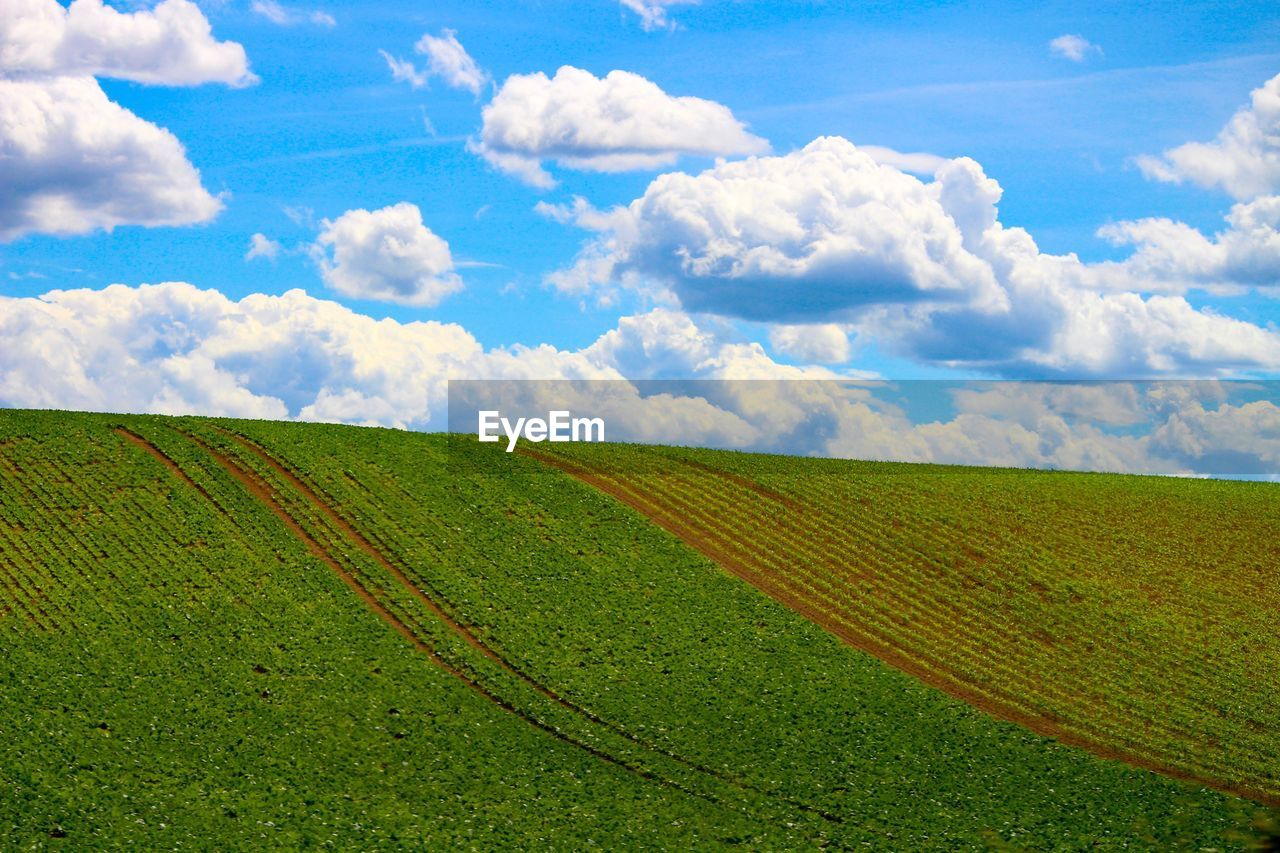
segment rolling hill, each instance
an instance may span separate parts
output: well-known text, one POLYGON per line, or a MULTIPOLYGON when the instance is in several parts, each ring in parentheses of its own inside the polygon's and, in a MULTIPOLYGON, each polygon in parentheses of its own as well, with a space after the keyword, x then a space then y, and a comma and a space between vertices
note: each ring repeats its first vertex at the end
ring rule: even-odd
POLYGON ((1248 823, 1280 794, 1273 755, 1279 754, 1276 486, 843 462, 648 447, 574 446, 553 455, 508 455, 466 439, 330 425, 13 411, 0 413, 0 743, 0 831, 18 845, 222 847, 694 846, 930 848, 1241 847, 1248 823))

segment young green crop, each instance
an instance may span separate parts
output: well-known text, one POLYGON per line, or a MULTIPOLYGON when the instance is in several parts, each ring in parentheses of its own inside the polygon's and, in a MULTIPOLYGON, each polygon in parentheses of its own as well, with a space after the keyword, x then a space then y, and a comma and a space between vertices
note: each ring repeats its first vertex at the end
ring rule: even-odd
POLYGON ((1098 750, 1274 800, 1280 798, 1279 684, 1266 674, 1280 665, 1280 638, 1274 630, 1274 614, 1280 610, 1280 558, 1276 508, 1280 490, 1266 484, 809 460, 663 448, 575 447, 558 456, 746 575, 751 580, 850 641, 997 713, 1098 750))
MULTIPOLYGON (((62 835, 83 845, 250 846, 330 843, 340 847, 687 846, 942 848, 985 846, 1220 846, 1258 810, 1254 804, 1089 755, 989 717, 859 652, 725 572, 618 501, 538 461, 439 436, 319 425, 10 412, 0 417, 0 604, 39 602, 55 624, 39 626, 17 605, 0 618, 0 684, 0 748, 0 831, 24 845, 62 835)), ((742 558, 771 543, 766 562, 780 573, 809 533, 776 507, 734 511, 735 488, 697 476, 659 451, 607 447, 591 465, 617 464, 618 481, 668 486, 690 518, 707 517, 742 558)), ((940 504, 878 520, 872 509, 850 514, 849 528, 881 550, 900 544, 920 573, 894 573, 915 624, 884 628, 904 644, 933 624, 984 625, 979 608, 928 591, 955 554, 990 545, 931 522, 916 542, 893 525, 965 508, 940 504)), ((889 583, 862 574, 879 563, 829 535, 803 568, 802 582, 848 605, 842 583, 889 583)), ((823 471, 808 461, 733 458, 793 484, 823 471)), ((1003 661, 957 635, 953 643, 968 672, 1007 672, 1003 661)), ((721 465, 721 454, 696 455, 700 463, 721 465)), ((1074 548, 1095 548, 1082 531, 1074 548)))

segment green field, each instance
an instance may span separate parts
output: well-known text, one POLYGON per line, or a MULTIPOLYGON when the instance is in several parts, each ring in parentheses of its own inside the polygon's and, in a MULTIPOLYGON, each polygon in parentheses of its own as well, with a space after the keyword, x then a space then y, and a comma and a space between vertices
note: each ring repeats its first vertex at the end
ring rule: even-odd
POLYGON ((13 846, 288 847, 690 846, 1051 849, 1240 847, 1277 787, 1273 755, 1278 755, 1275 486, 832 462, 656 448, 576 447, 556 464, 434 435, 320 425, 10 411, 0 414, 0 832, 13 846))
POLYGON ((1105 754, 1271 802, 1280 802, 1280 501, 1275 484, 856 462, 681 450, 582 446, 554 458, 577 475, 618 496, 738 574, 855 645, 1006 718, 1105 754))

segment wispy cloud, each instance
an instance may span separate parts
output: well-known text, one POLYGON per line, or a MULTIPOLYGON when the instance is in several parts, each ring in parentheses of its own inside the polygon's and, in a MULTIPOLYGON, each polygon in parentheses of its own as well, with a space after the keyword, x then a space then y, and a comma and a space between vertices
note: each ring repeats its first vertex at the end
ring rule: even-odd
POLYGON ((633 12, 639 16, 641 27, 648 32, 665 29, 676 29, 676 22, 668 15, 668 7, 679 5, 696 5, 700 0, 620 0, 621 6, 633 12))
POLYGON ((396 81, 409 83, 414 89, 426 87, 432 77, 440 77, 451 88, 467 90, 478 96, 491 77, 470 55, 458 40, 455 30, 444 29, 439 36, 424 34, 415 45, 415 52, 427 58, 427 67, 419 70, 411 61, 398 58, 384 50, 379 50, 396 81))
POLYGON ((753 119, 803 112, 833 109, 854 104, 936 97, 975 96, 1062 91, 1096 84, 1125 83, 1123 91, 1131 91, 1145 79, 1155 84, 1181 77, 1202 85, 1204 74, 1213 71, 1252 67, 1271 68, 1280 58, 1280 52, 1266 52, 1197 62, 1102 69, 1063 77, 1041 78, 988 79, 954 82, 931 82, 873 90, 849 92, 833 96, 805 101, 792 100, 787 102, 739 110, 741 117, 753 119))
POLYGON ((1102 55, 1103 51, 1101 47, 1092 43, 1078 34, 1063 34, 1051 40, 1049 44, 1050 51, 1056 56, 1078 63, 1083 62, 1092 54, 1102 55))
POLYGON ((363 156, 407 148, 454 145, 466 142, 468 137, 457 135, 453 136, 422 137, 403 139, 368 145, 325 149, 252 159, 223 164, 214 164, 219 168, 249 168, 324 159, 363 156))
POLYGON ((306 23, 329 28, 336 26, 336 19, 328 12, 317 10, 307 10, 296 7, 282 5, 274 0, 254 0, 250 8, 253 13, 279 26, 291 26, 302 23, 306 23))

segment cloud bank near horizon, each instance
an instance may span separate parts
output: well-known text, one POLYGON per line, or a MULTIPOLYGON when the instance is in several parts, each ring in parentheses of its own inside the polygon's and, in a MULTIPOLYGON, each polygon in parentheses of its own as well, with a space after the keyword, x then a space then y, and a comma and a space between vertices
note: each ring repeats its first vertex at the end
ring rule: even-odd
POLYGON ((916 383, 929 394, 947 394, 949 415, 912 418, 901 384, 774 362, 759 344, 730 340, 681 312, 661 309, 619 319, 618 326, 584 348, 566 351, 549 345, 486 348, 456 323, 379 321, 295 289, 280 296, 253 295, 238 301, 181 282, 97 290, 55 291, 38 298, 0 298, 0 403, 4 406, 327 421, 423 430, 445 429, 450 378, 511 380, 524 405, 568 406, 609 419, 612 439, 668 442, 796 454, 906 461, 1191 475, 1280 471, 1280 386, 1216 382, 1096 383, 916 383), (663 394, 645 384, 664 379, 663 394))

